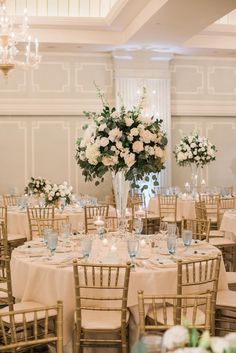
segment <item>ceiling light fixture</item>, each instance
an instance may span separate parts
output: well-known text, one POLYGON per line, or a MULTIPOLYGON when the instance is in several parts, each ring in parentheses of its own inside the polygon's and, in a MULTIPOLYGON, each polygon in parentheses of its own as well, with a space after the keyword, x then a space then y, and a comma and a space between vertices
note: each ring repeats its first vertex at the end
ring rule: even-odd
POLYGON ((34 44, 31 41, 31 37, 28 32, 29 32, 27 9, 24 10, 24 15, 22 23, 18 26, 14 23, 14 19, 10 16, 7 15, 6 0, 0 0, 0 69, 3 73, 6 79, 10 71, 16 67, 26 67, 35 68, 39 63, 41 58, 38 52, 39 47, 39 43, 37 39, 35 39, 34 44), (17 48, 19 43, 24 42, 25 52, 21 53, 19 49, 17 48))

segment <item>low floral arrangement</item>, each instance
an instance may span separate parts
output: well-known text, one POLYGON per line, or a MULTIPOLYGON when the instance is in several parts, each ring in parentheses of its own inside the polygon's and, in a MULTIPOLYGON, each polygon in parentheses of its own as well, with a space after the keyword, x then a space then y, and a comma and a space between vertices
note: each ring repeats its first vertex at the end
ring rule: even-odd
POLYGON ((69 186, 67 182, 63 182, 65 183, 59 185, 55 184, 47 183, 45 187, 45 191, 44 194, 45 198, 45 202, 46 206, 49 205, 54 205, 58 203, 61 198, 64 198, 65 200, 65 205, 70 204, 72 200, 72 186, 69 186))
MULTIPOLYGON (((137 181, 142 180, 149 181, 148 173, 157 173, 164 169, 164 163, 166 159, 166 151, 167 141, 166 134, 162 131, 161 126, 162 121, 153 117, 148 117, 142 113, 142 108, 146 93, 145 88, 138 106, 129 111, 122 107, 118 112, 115 107, 110 108, 108 103, 104 100, 104 95, 98 90, 99 97, 101 98, 103 105, 103 111, 99 114, 92 112, 85 112, 85 115, 91 120, 90 124, 83 127, 85 132, 83 137, 77 140, 76 160, 81 168, 86 181, 92 181, 96 178, 95 186, 104 180, 105 173, 109 171, 116 173, 120 171, 125 171, 125 179, 132 181, 132 187, 138 187, 137 181)), ((157 176, 153 174, 154 185, 158 185, 157 176)), ((143 185, 143 189, 147 189, 147 185, 143 185)))
POLYGON ((206 137, 201 136, 196 132, 194 132, 189 135, 183 137, 180 141, 175 147, 173 152, 176 160, 177 164, 181 166, 188 166, 192 164, 195 164, 202 167, 207 164, 216 159, 216 153, 217 151, 216 146, 211 143, 206 137))
POLYGON ((24 190, 25 193, 27 194, 36 195, 40 196, 40 194, 44 194, 44 190, 46 185, 48 182, 46 179, 39 176, 40 177, 36 177, 38 178, 31 177, 26 186, 24 190))
POLYGON ((188 328, 184 326, 177 325, 172 327, 165 332, 163 336, 163 346, 165 346, 167 350, 175 351, 175 353, 205 353, 209 352, 218 353, 236 353, 236 332, 227 334, 225 337, 211 337, 208 330, 206 331, 200 336, 198 332, 195 328, 188 328))

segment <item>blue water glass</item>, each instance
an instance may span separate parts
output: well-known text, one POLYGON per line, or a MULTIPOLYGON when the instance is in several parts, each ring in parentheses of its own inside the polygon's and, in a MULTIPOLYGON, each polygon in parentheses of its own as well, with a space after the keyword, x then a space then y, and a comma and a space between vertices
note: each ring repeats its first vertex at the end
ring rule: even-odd
POLYGON ((71 224, 69 223, 64 223, 66 224, 62 224, 61 227, 61 233, 63 240, 63 242, 68 242, 69 238, 71 234, 71 224))
POLYGON ((51 253, 51 256, 53 256, 55 252, 57 246, 58 240, 58 233, 56 232, 52 232, 48 234, 47 241, 47 246, 51 253))
POLYGON ((90 237, 86 237, 81 240, 81 251, 84 259, 87 260, 89 258, 92 248, 92 239, 90 237))
POLYGON ((129 255, 131 260, 132 265, 133 269, 135 267, 134 260, 136 257, 138 253, 139 247, 139 240, 137 239, 128 239, 127 242, 127 246, 129 255))
POLYGON ((176 238, 175 234, 171 234, 173 235, 168 235, 167 240, 167 247, 169 254, 173 255, 174 253, 175 255, 176 249, 176 238))
POLYGON ((52 229, 48 227, 45 227, 43 230, 43 235, 44 243, 47 244, 48 240, 48 233, 49 235, 52 231, 52 229))
POLYGON ((177 224, 175 223, 168 223, 167 227, 168 235, 175 235, 176 233, 177 228, 177 224))
POLYGON ((183 230, 182 234, 182 238, 184 246, 186 246, 187 249, 191 244, 192 240, 192 231, 190 230, 183 230))

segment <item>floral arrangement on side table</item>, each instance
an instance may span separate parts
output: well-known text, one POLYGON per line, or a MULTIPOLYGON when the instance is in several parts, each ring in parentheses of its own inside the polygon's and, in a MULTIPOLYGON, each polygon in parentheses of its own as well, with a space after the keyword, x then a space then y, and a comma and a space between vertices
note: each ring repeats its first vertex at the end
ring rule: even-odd
POLYGON ((173 152, 176 160, 177 164, 181 166, 188 166, 192 164, 195 164, 202 167, 207 164, 216 159, 216 153, 217 151, 216 146, 211 143, 206 137, 201 136, 196 132, 194 132, 189 135, 183 137, 180 141, 175 147, 173 152))
MULTIPOLYGON (((164 168, 164 163, 166 159, 166 151, 167 141, 166 134, 162 131, 161 126, 162 121, 152 117, 148 117, 142 114, 142 107, 145 97, 146 92, 144 89, 139 105, 128 112, 123 106, 118 112, 115 107, 110 108, 103 95, 99 90, 98 92, 103 104, 103 111, 99 114, 88 112, 84 114, 92 121, 82 129, 86 130, 82 138, 78 138, 77 143, 76 160, 81 168, 86 181, 92 181, 97 178, 95 185, 97 185, 104 180, 104 176, 107 171, 117 173, 121 171, 125 171, 125 179, 132 182, 132 187, 138 187, 137 181, 142 180, 149 181, 148 173, 158 173, 164 168)), ((154 185, 158 185, 156 175, 153 175, 154 185)), ((144 184, 143 189, 148 188, 144 184)))
POLYGON ((47 179, 40 177, 37 178, 31 177, 26 187, 25 188, 25 193, 45 198, 45 204, 46 206, 51 205, 57 205, 59 200, 62 198, 66 199, 65 200, 65 205, 71 203, 72 199, 72 186, 68 185, 67 181, 62 183, 63 184, 54 184, 47 180, 47 179))

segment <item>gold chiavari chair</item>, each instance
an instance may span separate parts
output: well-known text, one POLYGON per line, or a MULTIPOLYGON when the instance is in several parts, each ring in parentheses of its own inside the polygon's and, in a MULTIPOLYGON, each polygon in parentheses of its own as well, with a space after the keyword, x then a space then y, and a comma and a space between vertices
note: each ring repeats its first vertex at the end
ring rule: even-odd
POLYGON ((205 202, 205 204, 207 215, 207 219, 210 219, 211 221, 211 225, 214 229, 218 229, 219 223, 219 203, 220 198, 219 194, 210 195, 208 194, 200 194, 199 196, 199 200, 205 202))
POLYGON ((216 335, 220 335, 221 336, 229 332, 235 332, 236 328, 236 308, 235 291, 229 290, 220 290, 222 291, 218 291, 217 296, 216 305, 215 326, 215 331, 216 335))
POLYGON ((191 261, 187 261, 177 260, 177 294, 180 295, 187 293, 196 294, 203 294, 209 291, 212 295, 212 300, 211 310, 212 314, 211 321, 211 331, 214 335, 214 324, 215 316, 216 298, 217 294, 219 273, 220 269, 221 255, 216 256, 205 259, 191 261))
POLYGON ((158 202, 160 217, 161 221, 167 222, 170 223, 178 223, 180 224, 182 220, 180 217, 178 220, 177 215, 177 195, 163 195, 159 194, 158 197, 158 202))
POLYGON ((95 224, 94 223, 94 219, 96 216, 100 216, 104 218, 105 220, 108 216, 109 209, 109 205, 98 205, 96 206, 85 206, 84 209, 85 228, 85 232, 88 233, 89 231, 93 231, 96 230, 95 224))
POLYGON ((29 227, 30 239, 32 240, 34 236, 39 236, 39 232, 38 221, 40 219, 48 219, 50 223, 51 220, 52 225, 53 227, 54 215, 54 207, 28 207, 27 210, 28 221, 29 227))
POLYGON ((5 223, 6 222, 0 221, 0 255, 2 254, 6 254, 10 256, 13 249, 18 246, 22 245, 28 239, 24 236, 20 235, 8 235, 7 232, 7 227, 5 223))
POLYGON ((21 196, 19 195, 3 195, 3 202, 4 206, 16 206, 21 196))
POLYGON ((6 226, 7 228, 7 207, 5 206, 0 206, 0 221, 4 222, 4 223, 6 226))
POLYGON ((69 224, 69 216, 65 216, 63 217, 51 219, 49 218, 41 218, 37 219, 38 228, 38 232, 39 236, 43 236, 44 229, 47 228, 56 230, 59 234, 61 230, 62 225, 69 224))
POLYGON ((7 306, 8 306, 9 310, 13 310, 14 298, 13 299, 12 288, 11 280, 10 265, 10 257, 5 255, 1 255, 0 258, 0 308, 7 306))
POLYGON ((45 307, 33 308, 22 310, 12 311, 0 313, 1 341, 0 339, 0 352, 21 352, 26 351, 27 348, 31 349, 34 347, 38 347, 48 345, 55 345, 57 353, 63 353, 63 307, 62 302, 57 301, 57 305, 53 305, 45 307), (49 318, 53 314, 55 321, 55 331, 50 330, 49 318))
POLYGON ((200 294, 170 295, 144 295, 142 291, 138 291, 138 296, 140 335, 143 335, 155 332, 162 333, 166 330, 175 325, 183 325, 186 319, 189 327, 193 327, 202 331, 211 329, 211 309, 212 297, 211 293, 200 294), (145 317, 145 307, 149 307, 148 318, 145 317))
POLYGON ((81 352, 81 347, 100 347, 107 346, 120 348, 122 353, 128 353, 127 329, 129 316, 127 308, 127 300, 130 270, 130 263, 123 265, 106 265, 82 264, 74 260, 73 264, 76 302, 76 317, 74 335, 75 353, 81 352), (114 333, 117 337, 113 338, 114 333))
MULTIPOLYGON (((1 268, 0 287, 0 295, 2 295, 0 303, 2 307, 0 310, 0 317, 7 317, 8 311, 27 311, 34 310, 38 308, 46 309, 46 306, 41 303, 32 301, 25 301, 14 303, 14 298, 12 292, 11 272, 10 265, 10 258, 6 256, 1 256, 0 259, 1 268)), ((51 310, 45 317, 49 323, 49 319, 52 326, 52 331, 55 326, 55 311, 51 310)), ((17 324, 20 332, 24 323, 23 323, 18 316, 17 324)), ((11 322, 9 322, 9 316, 8 319, 4 320, 4 326, 8 327, 8 331, 10 328, 11 322)), ((33 321, 33 317, 28 315, 23 319, 30 323, 33 321)), ((41 319, 44 319, 44 316, 41 315, 41 319)), ((0 325, 0 331, 3 329, 0 325)))
POLYGON ((192 219, 182 219, 181 230, 181 235, 183 231, 183 230, 187 229, 192 231, 192 236, 193 240, 206 240, 208 243, 209 241, 210 225, 210 220, 192 219))
POLYGON ((235 201, 235 197, 234 196, 226 198, 220 197, 219 202, 219 221, 218 228, 219 230, 220 226, 223 216, 226 211, 230 209, 234 209, 236 205, 235 201))

